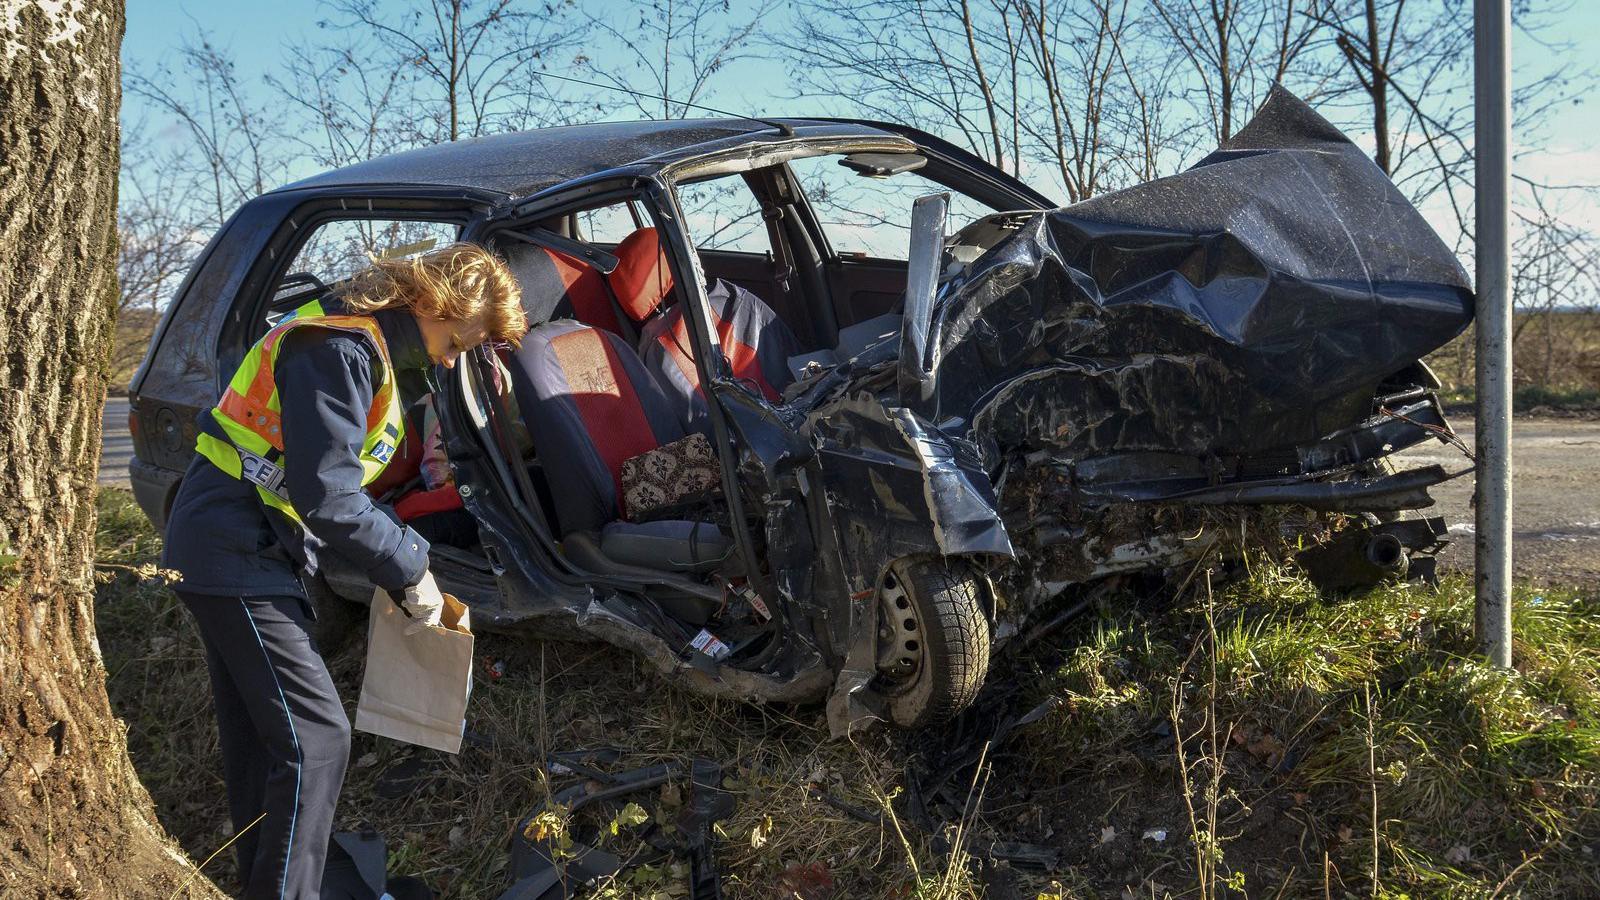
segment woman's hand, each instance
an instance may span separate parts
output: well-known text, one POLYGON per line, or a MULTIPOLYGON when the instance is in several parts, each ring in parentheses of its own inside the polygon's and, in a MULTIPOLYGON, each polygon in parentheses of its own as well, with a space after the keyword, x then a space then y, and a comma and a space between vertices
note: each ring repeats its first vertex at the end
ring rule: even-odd
POLYGON ((406 634, 412 634, 428 626, 436 626, 440 624, 444 603, 444 598, 438 587, 430 570, 425 570, 421 580, 416 584, 405 589, 401 607, 414 621, 406 628, 406 634))

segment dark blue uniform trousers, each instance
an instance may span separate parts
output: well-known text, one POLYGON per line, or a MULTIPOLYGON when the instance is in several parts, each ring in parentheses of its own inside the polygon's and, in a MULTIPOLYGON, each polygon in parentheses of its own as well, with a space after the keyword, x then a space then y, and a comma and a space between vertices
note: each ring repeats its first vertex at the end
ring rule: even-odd
POLYGON ((236 834, 244 832, 235 844, 244 898, 317 898, 335 810, 349 754, 350 725, 322 658, 310 636, 306 601, 293 597, 232 597, 188 594, 178 593, 193 613, 203 639, 212 687, 231 816, 236 834))

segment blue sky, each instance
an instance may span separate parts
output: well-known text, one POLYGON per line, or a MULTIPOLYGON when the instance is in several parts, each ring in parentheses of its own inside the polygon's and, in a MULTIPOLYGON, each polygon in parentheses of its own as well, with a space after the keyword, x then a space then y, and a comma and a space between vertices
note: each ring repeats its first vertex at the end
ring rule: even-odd
MULTIPOLYGON (((148 71, 155 63, 174 54, 184 37, 203 29, 234 58, 246 84, 259 85, 264 74, 281 71, 282 50, 288 45, 321 43, 317 21, 327 15, 315 0, 279 0, 251 3, 186 0, 129 0, 127 29, 123 52, 125 66, 148 71)), ((1600 182, 1600 135, 1592 124, 1597 104, 1588 103, 1559 111, 1546 125, 1546 150, 1519 158, 1518 171, 1536 179, 1566 182, 1600 182)), ((1554 65, 1590 65, 1600 59, 1600 0, 1544 0, 1541 9, 1559 8, 1557 24, 1547 34, 1570 45, 1573 52, 1560 57, 1520 34, 1513 51, 1518 80, 1546 75, 1554 65)), ((764 61, 744 61, 718 81, 725 86, 704 100, 710 105, 753 114, 794 115, 847 112, 820 108, 815 101, 785 99, 783 65, 764 61)), ((1568 217, 1583 221, 1592 230, 1600 233, 1600 203, 1586 197, 1561 201, 1569 206, 1568 217)), ((1424 208, 1446 239, 1451 240, 1442 212, 1424 208)), ((124 97, 128 112, 136 119, 140 112, 138 97, 124 97)), ((587 0, 584 11, 602 11, 604 0, 587 0)), ((1060 193, 1041 183, 1046 193, 1060 193)))

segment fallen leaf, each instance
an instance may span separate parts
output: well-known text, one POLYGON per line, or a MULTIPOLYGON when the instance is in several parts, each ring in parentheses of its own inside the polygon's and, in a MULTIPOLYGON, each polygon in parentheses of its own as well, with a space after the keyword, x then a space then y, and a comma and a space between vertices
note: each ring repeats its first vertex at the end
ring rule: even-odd
POLYGON ((1353 836, 1353 829, 1348 825, 1342 825, 1338 830, 1338 838, 1340 842, 1348 842, 1352 840, 1353 836))
POLYGON ((369 752, 360 757, 355 764, 355 768, 368 768, 376 764, 378 760, 378 755, 374 752, 369 752))
POLYGON ((1267 733, 1262 733, 1249 742, 1246 749, 1252 756, 1270 766, 1274 765, 1282 758, 1286 748, 1283 742, 1274 735, 1267 733))
POLYGON ((682 793, 681 789, 675 784, 671 782, 663 783, 660 793, 660 798, 663 805, 676 808, 681 806, 683 802, 682 793))
POLYGON ((1310 799, 1309 794, 1304 792, 1292 792, 1290 796, 1293 802, 1296 807, 1304 806, 1310 799))
POLYGON ((759 850, 768 843, 773 827, 772 819, 769 815, 755 824, 750 833, 750 845, 752 849, 759 850))
POLYGON ((1145 830, 1143 834, 1143 839, 1158 842, 1164 842, 1167 838, 1167 830, 1153 828, 1145 830))
POLYGON ((622 827, 630 827, 642 824, 650 820, 650 814, 641 806, 634 802, 629 802, 624 807, 610 823, 609 830, 612 835, 618 835, 622 827))
POLYGON ((1464 845, 1457 844, 1445 852, 1445 859, 1452 864, 1459 864, 1470 861, 1471 857, 1471 852, 1469 848, 1464 845))

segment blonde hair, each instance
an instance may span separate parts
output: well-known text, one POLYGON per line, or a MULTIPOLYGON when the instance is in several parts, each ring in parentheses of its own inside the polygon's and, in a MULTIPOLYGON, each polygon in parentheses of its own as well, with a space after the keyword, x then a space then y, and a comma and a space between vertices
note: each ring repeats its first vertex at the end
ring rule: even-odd
POLYGON ((521 302, 520 286, 504 262, 487 249, 474 243, 458 242, 425 254, 405 259, 374 259, 372 266, 354 276, 343 298, 347 310, 358 315, 384 309, 409 308, 417 318, 482 323, 489 338, 518 345, 528 326, 521 302))

